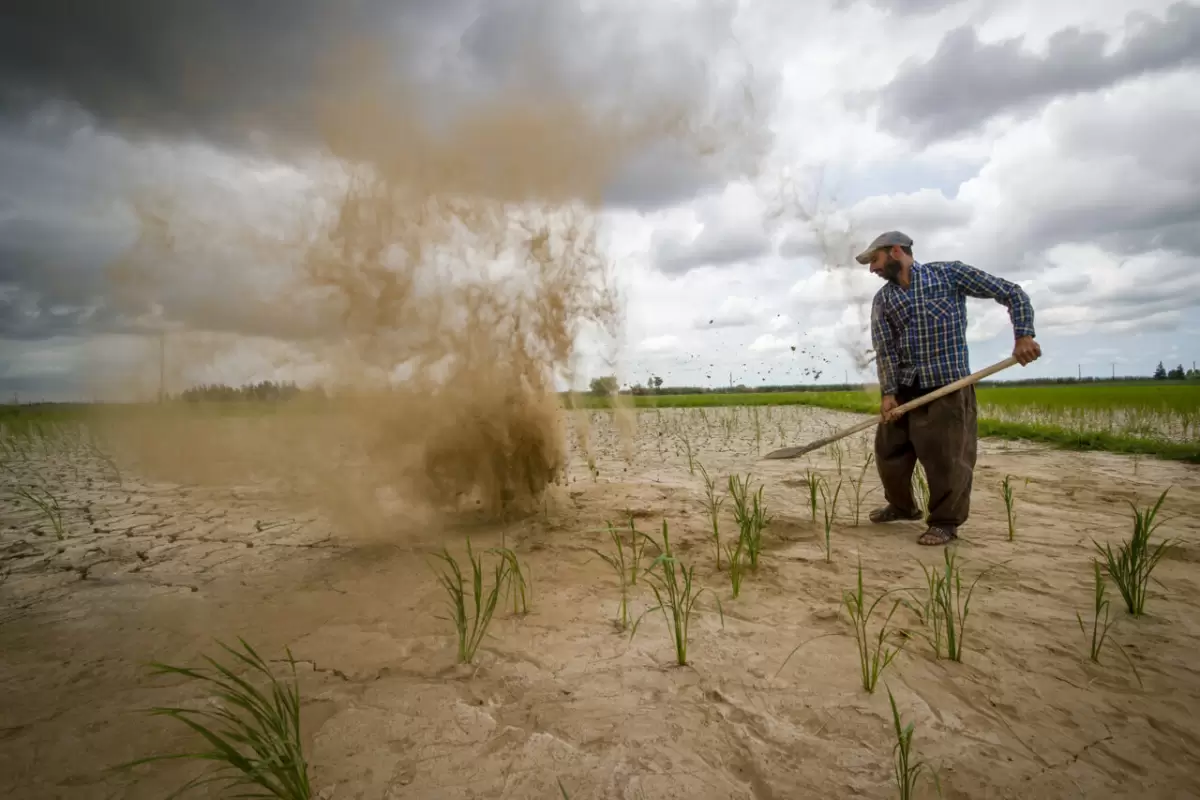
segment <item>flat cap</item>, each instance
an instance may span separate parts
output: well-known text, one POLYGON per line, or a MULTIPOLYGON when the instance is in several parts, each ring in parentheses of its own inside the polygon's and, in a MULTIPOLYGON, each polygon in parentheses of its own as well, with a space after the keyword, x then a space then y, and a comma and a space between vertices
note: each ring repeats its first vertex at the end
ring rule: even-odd
POLYGON ((897 231, 887 231, 876 237, 866 249, 855 258, 858 263, 865 265, 870 263, 874 252, 882 248, 889 248, 893 246, 911 247, 913 243, 912 239, 904 233, 897 231))

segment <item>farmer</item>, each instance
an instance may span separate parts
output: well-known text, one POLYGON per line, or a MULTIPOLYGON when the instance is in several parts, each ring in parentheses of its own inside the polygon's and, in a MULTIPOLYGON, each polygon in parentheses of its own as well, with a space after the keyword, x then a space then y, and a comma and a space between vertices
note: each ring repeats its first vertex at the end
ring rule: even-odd
POLYGON ((1013 355, 1023 367, 1041 355, 1033 325, 1034 314, 1029 298, 1018 285, 957 261, 919 263, 912 258, 912 238, 895 230, 880 235, 855 259, 886 281, 874 297, 870 322, 882 397, 880 409, 884 419, 876 431, 875 456, 887 504, 871 512, 870 519, 876 523, 922 518, 914 499, 912 478, 917 460, 923 465, 929 488, 927 528, 917 541, 923 545, 943 545, 957 538, 957 529, 968 517, 977 447, 977 410, 974 386, 965 387, 900 416, 896 407, 970 374, 966 337, 966 297, 991 298, 1008 308, 1015 336, 1013 355))

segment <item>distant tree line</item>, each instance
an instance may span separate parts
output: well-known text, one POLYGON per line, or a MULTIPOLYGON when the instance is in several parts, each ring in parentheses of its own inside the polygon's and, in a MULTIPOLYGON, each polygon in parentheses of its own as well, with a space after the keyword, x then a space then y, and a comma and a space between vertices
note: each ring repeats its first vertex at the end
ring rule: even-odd
POLYGON ((1181 364, 1169 370, 1165 368, 1164 364, 1160 360, 1153 374, 1154 379, 1161 380, 1193 380, 1200 379, 1200 370, 1194 368, 1186 370, 1181 364))
POLYGON ((173 400, 192 403, 205 402, 278 402, 292 399, 302 394, 319 395, 323 396, 324 392, 319 387, 315 389, 302 389, 294 382, 261 381, 257 383, 247 384, 235 387, 224 384, 205 384, 189 388, 172 397, 173 400))

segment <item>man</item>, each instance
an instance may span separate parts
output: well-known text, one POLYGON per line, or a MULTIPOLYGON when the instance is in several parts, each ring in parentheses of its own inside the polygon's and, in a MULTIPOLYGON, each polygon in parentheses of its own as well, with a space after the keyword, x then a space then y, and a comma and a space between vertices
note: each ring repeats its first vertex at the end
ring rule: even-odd
POLYGON ((895 230, 880 235, 855 259, 887 282, 873 298, 871 330, 882 397, 880 410, 885 420, 876 428, 875 457, 887 504, 869 514, 874 523, 921 519, 913 496, 912 477, 917 460, 923 465, 929 488, 927 530, 917 539, 921 545, 943 545, 957 538, 957 529, 968 517, 976 456, 977 410, 974 386, 960 389, 901 416, 895 412, 898 406, 970 374, 966 338, 966 297, 991 298, 1008 308, 1015 336, 1013 355, 1023 367, 1040 357, 1040 347, 1034 339, 1033 312, 1028 296, 1019 286, 958 261, 919 263, 912 257, 912 238, 895 230))

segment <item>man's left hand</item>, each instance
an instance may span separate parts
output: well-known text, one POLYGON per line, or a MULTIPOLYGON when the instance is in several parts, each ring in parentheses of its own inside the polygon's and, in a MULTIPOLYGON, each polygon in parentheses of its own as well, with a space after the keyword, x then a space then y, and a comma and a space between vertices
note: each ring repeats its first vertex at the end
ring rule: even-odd
POLYGON ((1024 336, 1017 339, 1012 354, 1023 367, 1040 357, 1041 353, 1040 345, 1030 336, 1024 336))

